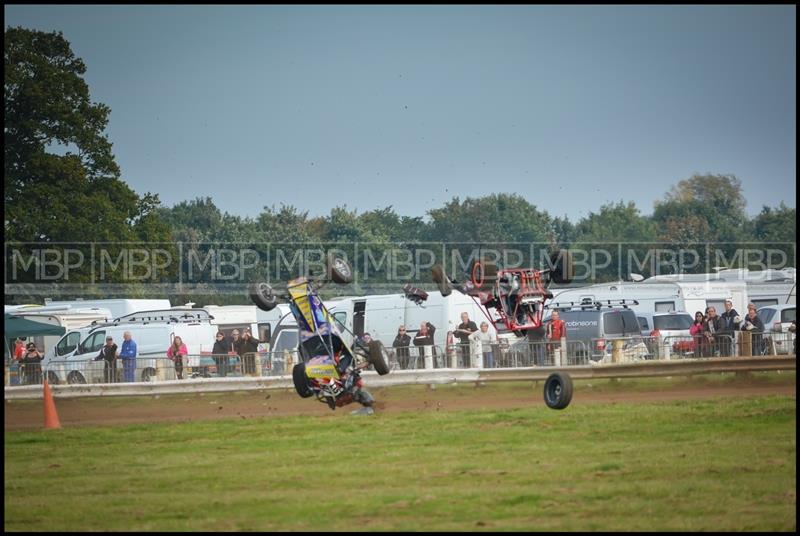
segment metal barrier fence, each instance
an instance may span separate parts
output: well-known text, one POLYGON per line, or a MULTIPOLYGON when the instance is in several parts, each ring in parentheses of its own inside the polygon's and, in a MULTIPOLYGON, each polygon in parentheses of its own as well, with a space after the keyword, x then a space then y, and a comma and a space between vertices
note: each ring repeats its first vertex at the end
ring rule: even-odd
MULTIPOLYGON (((744 331, 731 334, 717 334, 712 338, 697 336, 675 337, 625 337, 609 339, 571 340, 508 343, 504 338, 486 345, 478 343, 387 348, 389 370, 474 369, 581 366, 693 358, 728 357, 753 357, 777 355, 795 355, 795 334, 787 332, 754 333, 744 331)), ((287 376, 291 374, 292 367, 300 361, 297 350, 278 352, 254 353, 242 355, 190 355, 175 361, 163 355, 140 356, 133 360, 119 359, 112 363, 92 360, 52 359, 45 363, 5 363, 5 385, 37 385, 46 378, 51 385, 69 384, 130 383, 206 378, 287 376)))

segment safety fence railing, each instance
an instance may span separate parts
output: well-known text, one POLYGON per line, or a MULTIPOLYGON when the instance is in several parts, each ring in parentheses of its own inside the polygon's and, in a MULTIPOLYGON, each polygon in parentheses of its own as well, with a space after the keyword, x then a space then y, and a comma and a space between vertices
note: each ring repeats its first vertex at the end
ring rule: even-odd
MULTIPOLYGON (((788 332, 754 332, 743 331, 713 335, 647 337, 639 336, 596 338, 588 340, 520 341, 511 343, 504 338, 486 343, 476 341, 466 344, 417 346, 386 348, 389 370, 479 369, 534 367, 555 367, 625 363, 649 360, 671 360, 691 358, 728 357, 753 357, 779 355, 795 355, 795 334, 788 332)), ((140 356, 134 359, 116 359, 112 363, 104 360, 67 358, 36 362, 7 362, 5 368, 5 386, 41 384, 45 378, 51 385, 66 384, 131 383, 209 378, 289 376, 295 364, 302 362, 296 349, 277 352, 214 355, 207 353, 182 356, 180 360, 169 358, 162 354, 140 356)))

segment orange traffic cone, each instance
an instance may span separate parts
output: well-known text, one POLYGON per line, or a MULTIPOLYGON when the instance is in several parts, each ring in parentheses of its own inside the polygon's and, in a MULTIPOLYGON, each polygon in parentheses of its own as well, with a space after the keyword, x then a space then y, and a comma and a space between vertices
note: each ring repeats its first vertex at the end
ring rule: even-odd
POLYGON ((53 397, 46 379, 44 380, 44 411, 45 429, 60 429, 61 427, 55 406, 53 397))

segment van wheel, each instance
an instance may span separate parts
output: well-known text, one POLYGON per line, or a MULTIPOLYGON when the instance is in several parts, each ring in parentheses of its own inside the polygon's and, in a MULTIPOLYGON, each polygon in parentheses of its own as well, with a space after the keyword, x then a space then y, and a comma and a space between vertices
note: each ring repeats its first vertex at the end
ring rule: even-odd
POLYGON ((154 368, 148 367, 143 370, 141 376, 142 382, 152 382, 156 377, 156 372, 154 368))
POLYGON ((438 264, 433 266, 432 271, 432 280, 436 283, 438 288, 440 292, 443 297, 449 296, 452 292, 452 287, 449 280, 446 275, 442 266, 438 264))
POLYGON ((85 384, 87 383, 85 378, 79 371, 73 371, 68 374, 67 380, 67 384, 85 384))
POLYGON ((277 306, 277 298, 274 293, 272 287, 266 283, 258 283, 254 282, 249 285, 249 293, 251 301, 260 309, 266 311, 270 311, 277 306))
POLYGON ((305 370, 305 363, 299 363, 294 366, 292 374, 294 386, 299 396, 303 398, 307 398, 313 396, 313 392, 308 385, 308 381, 305 370))
POLYGON ((573 386, 571 378, 568 374, 556 372, 550 375, 547 379, 544 386, 544 399, 547 406, 552 409, 563 409, 567 407, 571 400, 573 392, 573 386))
POLYGON ((348 262, 344 259, 335 255, 332 252, 328 254, 327 261, 327 267, 328 277, 337 284, 350 284, 353 280, 353 272, 348 262))
POLYGON ((60 381, 60 380, 57 374, 53 371, 48 371, 47 374, 47 379, 49 384, 52 385, 59 385, 60 381))
POLYGON ((569 250, 562 249, 551 255, 551 265, 553 266, 551 274, 551 280, 557 284, 566 284, 571 282, 574 277, 574 270, 572 254, 569 250))
POLYGON ((387 375, 390 371, 388 364, 388 353, 381 341, 374 340, 369 342, 369 352, 367 358, 379 375, 387 375))
POLYGON ((481 258, 473 261, 470 267, 470 278, 474 286, 484 291, 490 291, 492 290, 497 277, 497 267, 495 263, 481 258))

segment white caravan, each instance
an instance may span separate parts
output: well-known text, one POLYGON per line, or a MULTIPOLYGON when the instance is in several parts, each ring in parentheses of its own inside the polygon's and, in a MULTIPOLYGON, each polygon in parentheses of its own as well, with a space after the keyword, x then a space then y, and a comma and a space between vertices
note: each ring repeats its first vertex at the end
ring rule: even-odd
POLYGON ((66 306, 74 308, 101 308, 109 310, 113 318, 118 318, 138 311, 151 310, 167 309, 171 307, 169 299, 107 299, 85 300, 81 299, 60 301, 50 299, 46 297, 45 302, 46 307, 66 306))
POLYGON ((612 300, 626 300, 630 309, 641 313, 659 312, 686 311, 693 315, 695 311, 704 311, 709 306, 713 306, 719 311, 723 311, 725 299, 731 299, 736 310, 741 313, 746 310, 748 299, 746 283, 742 281, 662 281, 649 279, 641 282, 624 282, 604 283, 568 289, 552 289, 556 293, 550 303, 550 307, 577 305, 581 303, 612 300), (634 299, 639 304, 632 304, 634 299))

